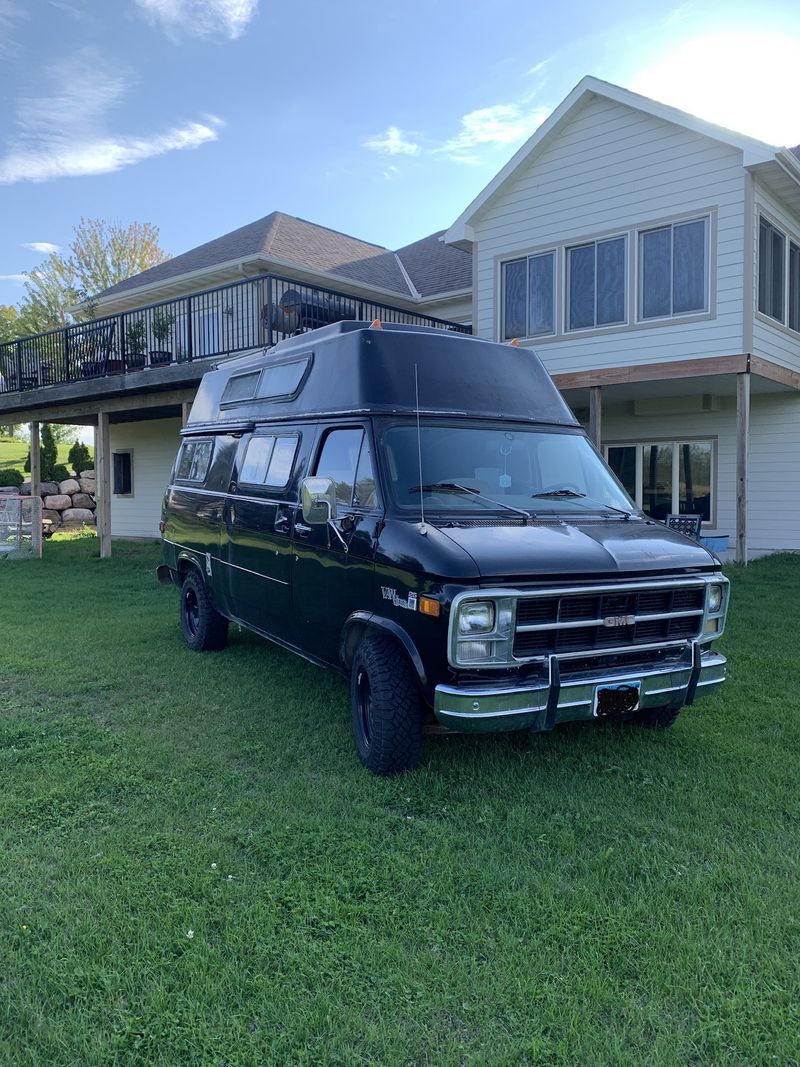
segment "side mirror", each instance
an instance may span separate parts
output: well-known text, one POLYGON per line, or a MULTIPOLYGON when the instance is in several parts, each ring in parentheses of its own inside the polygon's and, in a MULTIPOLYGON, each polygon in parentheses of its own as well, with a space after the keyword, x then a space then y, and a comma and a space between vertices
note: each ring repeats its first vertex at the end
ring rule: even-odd
POLYGON ((304 521, 311 525, 328 524, 336 515, 337 506, 335 484, 331 478, 323 477, 309 477, 304 479, 301 486, 302 502, 302 512, 304 521))

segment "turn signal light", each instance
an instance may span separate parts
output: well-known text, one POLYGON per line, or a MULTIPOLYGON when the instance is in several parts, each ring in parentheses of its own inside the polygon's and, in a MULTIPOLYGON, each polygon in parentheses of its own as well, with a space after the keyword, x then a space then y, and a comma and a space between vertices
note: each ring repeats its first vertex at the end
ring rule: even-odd
POLYGON ((441 606, 439 601, 431 597, 422 595, 418 599, 418 608, 421 613, 434 617, 439 617, 441 610, 441 606))

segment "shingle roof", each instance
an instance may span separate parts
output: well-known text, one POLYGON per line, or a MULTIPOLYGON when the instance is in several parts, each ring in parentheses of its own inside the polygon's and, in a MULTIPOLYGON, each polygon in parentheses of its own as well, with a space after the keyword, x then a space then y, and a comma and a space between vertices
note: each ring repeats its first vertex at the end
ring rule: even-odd
POLYGON ((793 147, 791 150, 794 155, 800 160, 800 144, 799 146, 793 147))
POLYGON ((441 230, 431 235, 399 249, 397 254, 416 289, 423 296, 471 288, 472 278, 472 264, 471 255, 456 247, 444 244, 441 238, 445 231, 441 230))
POLYGON ((323 274, 339 275, 370 286, 374 286, 406 298, 413 295, 399 262, 398 256, 420 294, 425 295, 469 287, 471 279, 471 258, 467 253, 443 245, 436 234, 408 246, 396 254, 388 249, 280 212, 274 213, 188 251, 105 290, 100 296, 111 296, 223 263, 256 255, 263 255, 323 274))

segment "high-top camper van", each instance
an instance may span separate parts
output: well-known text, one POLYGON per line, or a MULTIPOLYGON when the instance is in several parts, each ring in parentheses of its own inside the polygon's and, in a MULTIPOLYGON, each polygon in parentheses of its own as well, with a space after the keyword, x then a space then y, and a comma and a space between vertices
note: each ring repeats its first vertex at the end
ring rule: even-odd
POLYGON ((457 731, 548 730, 565 721, 620 717, 655 727, 671 726, 682 707, 724 681, 726 660, 711 647, 724 628, 729 589, 718 560, 698 542, 669 530, 637 509, 585 434, 532 351, 435 329, 349 321, 292 337, 273 348, 226 361, 202 378, 163 502, 163 563, 158 576, 180 588, 180 616, 185 641, 195 651, 223 648, 230 620, 351 679, 352 723, 359 757, 377 775, 410 770, 418 762, 426 722, 457 731))

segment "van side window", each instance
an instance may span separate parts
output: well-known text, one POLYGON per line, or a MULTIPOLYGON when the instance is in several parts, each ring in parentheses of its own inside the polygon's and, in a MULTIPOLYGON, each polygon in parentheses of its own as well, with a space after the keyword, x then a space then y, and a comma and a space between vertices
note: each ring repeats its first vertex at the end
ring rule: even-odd
POLYGON ((185 441, 182 446, 180 456, 176 468, 176 479, 184 481, 201 482, 205 479, 210 464, 213 451, 213 441, 209 440, 196 441, 185 441))
POLYGON ((253 436, 248 443, 243 460, 239 477, 240 482, 257 485, 265 485, 277 488, 283 488, 288 484, 292 471, 299 440, 298 435, 272 436, 253 436))
POLYGON ((316 475, 331 478, 335 484, 337 501, 344 507, 352 507, 359 456, 364 432, 361 428, 334 429, 328 432, 317 464, 316 475))

